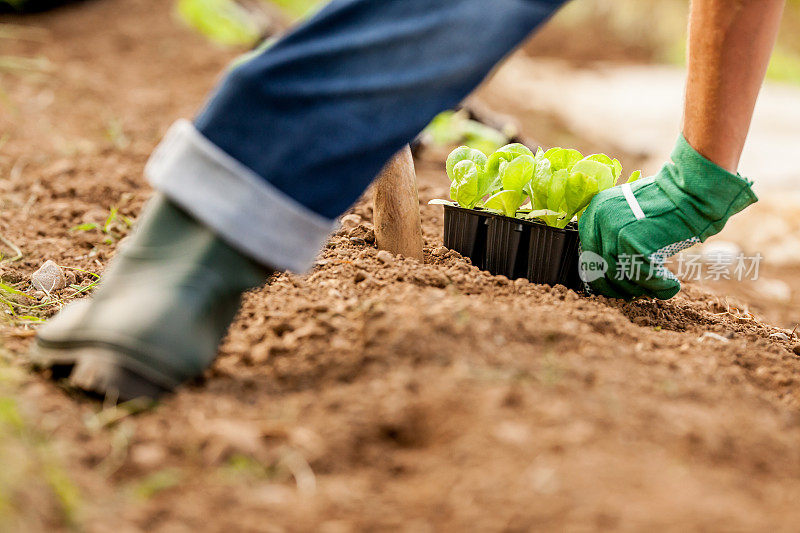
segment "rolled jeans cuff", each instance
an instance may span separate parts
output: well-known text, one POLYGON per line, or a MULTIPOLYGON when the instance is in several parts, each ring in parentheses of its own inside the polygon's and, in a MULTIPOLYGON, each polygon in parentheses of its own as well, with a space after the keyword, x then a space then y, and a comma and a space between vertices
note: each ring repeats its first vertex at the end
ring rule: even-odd
POLYGON ((170 129, 152 155, 145 168, 145 175, 153 186, 194 217, 217 233, 219 237, 244 254, 269 267, 301 273, 310 269, 317 255, 336 225, 336 221, 328 219, 310 210, 276 188, 207 139, 188 120, 179 120, 170 129))

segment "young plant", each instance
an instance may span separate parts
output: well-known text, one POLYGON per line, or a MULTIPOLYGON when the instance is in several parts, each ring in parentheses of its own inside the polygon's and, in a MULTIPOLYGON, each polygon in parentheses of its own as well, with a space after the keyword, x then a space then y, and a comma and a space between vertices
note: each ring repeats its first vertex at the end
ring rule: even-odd
MULTIPOLYGON (((540 147, 535 154, 524 145, 516 143, 504 146, 488 157, 483 152, 464 146, 453 151, 447 159, 446 168, 451 181, 450 197, 461 206, 470 209, 479 207, 498 212, 509 217, 540 218, 548 225, 564 229, 575 217, 579 219, 595 195, 621 182, 622 163, 603 154, 596 154, 585 157, 577 150, 556 148, 545 151, 540 147), (530 209, 521 209, 528 197, 532 200, 530 209)), ((626 181, 633 182, 641 178, 641 171, 636 171, 626 181)), ((440 200, 431 203, 447 203, 440 200)))
MULTIPOLYGON (((525 187, 533 178, 536 165, 532 152, 529 156, 523 153, 507 162, 503 161, 499 166, 499 180, 502 190, 491 196, 484 204, 487 209, 497 210, 510 217, 515 217, 528 195, 525 191, 525 187)), ((492 158, 488 163, 492 165, 492 158)))
MULTIPOLYGON (((576 150, 556 148, 543 152, 540 148, 537 154, 537 171, 529 185, 527 191, 533 200, 534 209, 546 209, 559 214, 540 217, 551 227, 565 228, 577 215, 578 219, 596 194, 617 184, 623 170, 620 162, 603 154, 597 154, 586 157, 576 150)), ((638 179, 642 173, 638 172, 632 175, 630 179, 638 179)))
POLYGON ((485 171, 487 156, 482 151, 463 146, 451 152, 446 162, 446 172, 451 181, 450 197, 461 206, 470 209, 474 208, 488 193, 491 184, 485 171))

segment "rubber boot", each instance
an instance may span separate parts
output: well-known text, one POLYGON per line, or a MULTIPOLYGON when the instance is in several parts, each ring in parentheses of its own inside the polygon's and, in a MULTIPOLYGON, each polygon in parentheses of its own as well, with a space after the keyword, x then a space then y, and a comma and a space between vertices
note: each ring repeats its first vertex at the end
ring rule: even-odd
POLYGON ((141 397, 156 398, 186 381, 199 376, 214 360, 221 340, 236 314, 243 292, 263 284, 272 271, 255 263, 226 244, 210 230, 159 194, 153 198, 141 218, 140 225, 128 242, 122 244, 93 296, 70 305, 40 329, 31 355, 34 365, 51 368, 54 379, 68 378, 70 386, 123 401, 141 397))

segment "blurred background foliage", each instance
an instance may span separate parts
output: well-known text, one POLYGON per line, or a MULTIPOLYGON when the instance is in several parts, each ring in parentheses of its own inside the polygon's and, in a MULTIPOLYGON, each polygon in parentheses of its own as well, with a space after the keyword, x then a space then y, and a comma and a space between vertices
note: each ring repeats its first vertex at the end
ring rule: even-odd
MULTIPOLYGON (((606 61, 648 63, 684 64, 686 25, 689 0, 573 0, 524 48, 533 55, 559 57, 578 62, 606 61)), ((309 15, 326 2, 322 0, 177 0, 178 14, 190 25, 214 41, 225 45, 252 46, 264 37, 264 31, 252 20, 253 3, 266 2, 280 9, 288 20, 297 20, 309 15)), ((800 84, 800 0, 788 0, 784 26, 768 75, 773 80, 800 84)))
MULTIPOLYGON (((685 63, 686 26, 689 6, 689 0, 576 0, 565 7, 549 26, 545 27, 526 47, 533 55, 551 55, 581 61, 604 61, 675 64, 681 65, 685 63), (578 38, 565 39, 567 34, 578 38)), ((800 83, 800 0, 788 0, 782 29, 767 77, 774 81, 800 83)))

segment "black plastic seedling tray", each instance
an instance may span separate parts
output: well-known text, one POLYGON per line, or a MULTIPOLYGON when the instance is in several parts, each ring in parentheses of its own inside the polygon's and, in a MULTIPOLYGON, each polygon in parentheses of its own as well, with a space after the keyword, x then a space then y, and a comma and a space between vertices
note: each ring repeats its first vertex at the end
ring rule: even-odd
POLYGON ((540 222, 533 222, 530 229, 528 255, 528 268, 525 277, 534 283, 547 284, 551 285, 560 284, 576 291, 581 291, 585 288, 579 274, 579 254, 580 244, 577 226, 573 224, 564 229, 550 227, 540 222))
POLYGON ((503 275, 511 279, 527 277, 530 234, 532 223, 525 221, 503 216, 498 216, 490 221, 487 238, 486 270, 495 275, 503 275))
POLYGON ((470 259, 474 265, 481 269, 486 269, 486 256, 488 225, 497 216, 487 212, 448 205, 444 205, 444 245, 470 259))
POLYGON ((503 275, 511 279, 526 278, 534 283, 553 285, 561 284, 576 291, 584 290, 578 273, 579 253, 579 238, 577 228, 574 224, 564 229, 550 227, 542 222, 517 219, 480 211, 445 205, 444 220, 444 245, 458 252, 465 257, 469 257, 473 264, 496 275, 503 275))

